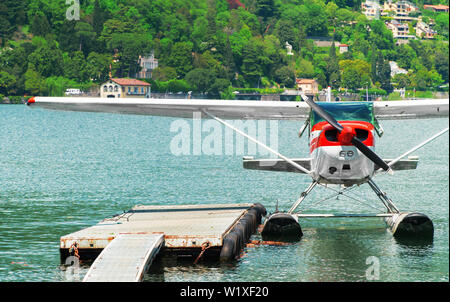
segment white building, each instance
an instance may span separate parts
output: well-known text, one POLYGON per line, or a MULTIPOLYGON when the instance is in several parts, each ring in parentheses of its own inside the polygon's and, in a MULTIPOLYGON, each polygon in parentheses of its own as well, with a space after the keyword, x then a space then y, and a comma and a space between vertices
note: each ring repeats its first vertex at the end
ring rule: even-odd
POLYGON ((405 40, 410 39, 416 39, 415 35, 410 35, 409 32, 409 25, 407 24, 401 23, 396 20, 392 20, 391 22, 386 23, 387 28, 392 32, 394 40, 395 39, 401 39, 405 40))
POLYGON ((389 61, 389 63, 391 71, 391 78, 395 76, 397 74, 407 74, 408 72, 408 71, 402 68, 398 67, 398 64, 394 61, 389 61))
POLYGON ((149 98, 151 93, 150 89, 151 85, 149 83, 135 79, 117 78, 112 78, 100 86, 100 97, 105 98, 149 98))
POLYGON ((416 11, 419 9, 415 5, 408 1, 403 0, 401 1, 394 2, 391 0, 387 0, 389 1, 384 2, 382 11, 390 11, 395 13, 395 15, 400 16, 407 16, 412 12, 416 11))
POLYGON ((349 48, 349 45, 345 44, 339 44, 339 51, 341 54, 347 52, 348 52, 349 48))
POLYGON ((416 25, 415 29, 416 31, 416 35, 424 39, 434 39, 434 38, 437 33, 437 32, 430 28, 430 26, 421 21, 419 21, 416 25))
POLYGON ((369 19, 377 19, 377 21, 380 17, 381 10, 380 5, 378 0, 368 0, 366 1, 361 3, 361 10, 364 15, 369 19))
POLYGON ((158 59, 155 58, 154 53, 153 51, 150 55, 146 56, 139 56, 138 63, 141 68, 141 70, 136 74, 136 78, 148 79, 152 78, 152 71, 158 67, 158 59))

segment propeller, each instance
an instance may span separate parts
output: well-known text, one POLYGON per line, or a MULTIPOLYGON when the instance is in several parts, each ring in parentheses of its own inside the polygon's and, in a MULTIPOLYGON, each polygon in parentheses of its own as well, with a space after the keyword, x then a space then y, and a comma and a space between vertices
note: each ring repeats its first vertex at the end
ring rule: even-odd
POLYGON ((320 116, 331 125, 339 132, 339 140, 353 145, 372 161, 384 170, 389 172, 392 171, 388 165, 373 151, 355 136, 355 131, 350 127, 344 127, 333 117, 320 106, 316 103, 307 97, 302 95, 302 97, 307 104, 320 116))

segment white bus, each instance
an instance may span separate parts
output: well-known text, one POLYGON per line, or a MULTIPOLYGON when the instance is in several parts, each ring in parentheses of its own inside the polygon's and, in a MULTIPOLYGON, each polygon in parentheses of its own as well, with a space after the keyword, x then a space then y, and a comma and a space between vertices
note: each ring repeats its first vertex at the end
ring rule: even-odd
POLYGON ((69 88, 71 89, 67 89, 66 88, 65 95, 79 95, 81 94, 81 90, 79 89, 69 88))

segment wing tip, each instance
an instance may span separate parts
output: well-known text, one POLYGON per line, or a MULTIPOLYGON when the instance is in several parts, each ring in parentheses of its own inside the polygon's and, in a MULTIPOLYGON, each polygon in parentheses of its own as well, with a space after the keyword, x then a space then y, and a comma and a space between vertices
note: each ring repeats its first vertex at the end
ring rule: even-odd
POLYGON ((28 100, 26 104, 29 106, 30 105, 35 103, 35 97, 34 96, 29 99, 28 100))

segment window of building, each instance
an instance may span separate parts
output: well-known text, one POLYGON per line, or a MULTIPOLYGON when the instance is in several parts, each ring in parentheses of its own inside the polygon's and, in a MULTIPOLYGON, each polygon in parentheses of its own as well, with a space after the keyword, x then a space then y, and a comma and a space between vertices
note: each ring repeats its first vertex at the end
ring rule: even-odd
POLYGON ((117 92, 118 92, 118 87, 116 84, 114 87, 114 91, 117 92))
POLYGON ((103 87, 103 91, 106 92, 107 92, 107 87, 105 84, 103 87))

